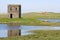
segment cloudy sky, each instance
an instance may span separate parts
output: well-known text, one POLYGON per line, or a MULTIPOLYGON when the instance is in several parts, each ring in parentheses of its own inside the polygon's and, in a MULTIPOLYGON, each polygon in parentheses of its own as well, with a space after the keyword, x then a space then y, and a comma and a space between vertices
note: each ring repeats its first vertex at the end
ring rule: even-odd
POLYGON ((60 0, 0 0, 0 13, 7 13, 7 6, 10 4, 21 4, 22 6, 22 10, 21 8, 22 12, 22 13, 29 12, 42 12, 46 11, 51 12, 60 12, 60 0))

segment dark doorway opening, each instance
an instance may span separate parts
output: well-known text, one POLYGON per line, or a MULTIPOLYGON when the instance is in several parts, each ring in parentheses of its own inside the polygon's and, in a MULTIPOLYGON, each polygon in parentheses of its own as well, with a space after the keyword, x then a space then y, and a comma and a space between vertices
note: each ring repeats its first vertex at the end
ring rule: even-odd
POLYGON ((10 14, 10 18, 12 18, 12 14, 10 14))

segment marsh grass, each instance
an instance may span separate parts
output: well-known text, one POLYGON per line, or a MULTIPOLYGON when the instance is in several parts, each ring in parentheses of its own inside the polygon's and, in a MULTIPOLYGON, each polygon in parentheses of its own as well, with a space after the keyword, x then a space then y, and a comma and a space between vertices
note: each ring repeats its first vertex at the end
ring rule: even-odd
POLYGON ((28 35, 24 36, 12 37, 4 38, 0 38, 0 40, 60 40, 60 30, 36 30, 31 32, 34 32, 35 34, 28 35))
POLYGON ((46 26, 60 26, 60 23, 56 23, 48 22, 44 22, 39 20, 28 18, 22 18, 18 19, 18 18, 13 19, 7 18, 0 18, 0 23, 20 23, 20 25, 32 25, 39 26, 37 25, 46 26))
POLYGON ((51 26, 60 26, 60 23, 47 22, 44 22, 40 20, 36 20, 39 18, 53 18, 60 19, 60 14, 58 13, 48 12, 48 14, 46 15, 41 13, 32 12, 28 13, 22 14, 22 18, 12 18, 12 19, 7 17, 9 16, 6 14, 1 14, 0 17, 0 23, 20 23, 22 25, 38 25, 51 26))

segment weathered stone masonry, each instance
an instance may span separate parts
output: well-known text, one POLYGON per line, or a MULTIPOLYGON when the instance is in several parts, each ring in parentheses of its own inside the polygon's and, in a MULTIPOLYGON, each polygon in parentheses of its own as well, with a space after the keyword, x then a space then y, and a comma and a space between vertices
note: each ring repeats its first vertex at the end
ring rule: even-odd
POLYGON ((11 18, 21 18, 21 5, 8 5, 8 17, 11 18))

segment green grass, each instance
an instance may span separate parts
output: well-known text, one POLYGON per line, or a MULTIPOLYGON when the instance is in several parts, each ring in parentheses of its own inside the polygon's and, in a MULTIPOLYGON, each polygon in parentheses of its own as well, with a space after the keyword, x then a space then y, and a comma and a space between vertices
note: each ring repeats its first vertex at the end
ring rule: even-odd
POLYGON ((35 32, 35 34, 33 34, 25 36, 13 37, 4 38, 0 38, 0 40, 60 40, 60 30, 47 30, 49 31, 45 30, 36 30, 32 32, 35 32))
POLYGON ((14 19, 4 18, 0 18, 0 23, 20 23, 20 25, 32 25, 39 26, 37 25, 48 26, 60 26, 60 23, 57 23, 45 22, 38 20, 29 18, 25 18, 17 19, 19 18, 14 19))
POLYGON ((39 18, 53 18, 60 19, 60 14, 58 13, 49 12, 47 15, 41 13, 31 12, 29 13, 22 14, 22 18, 18 19, 19 18, 11 19, 6 17, 9 16, 5 14, 1 14, 0 21, 0 23, 11 23, 9 22, 14 23, 20 23, 22 25, 38 25, 51 26, 60 26, 60 23, 47 22, 44 22, 40 20, 36 20, 39 18))

